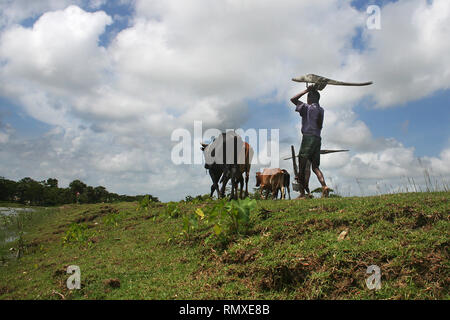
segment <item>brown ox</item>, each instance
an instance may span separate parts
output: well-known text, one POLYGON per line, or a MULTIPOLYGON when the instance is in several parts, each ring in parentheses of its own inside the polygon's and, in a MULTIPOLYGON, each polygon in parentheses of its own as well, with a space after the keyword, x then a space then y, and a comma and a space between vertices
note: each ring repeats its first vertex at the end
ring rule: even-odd
MULTIPOLYGON (((273 169, 269 169, 265 168, 262 173, 260 172, 256 172, 256 187, 260 187, 260 197, 262 197, 262 193, 265 189, 272 192, 272 199, 276 199, 278 194, 278 190, 281 190, 281 198, 284 199, 285 197, 285 171, 278 168, 273 169)), ((264 198, 267 199, 268 197, 268 192, 264 198)))
POLYGON ((248 182, 252 159, 254 152, 251 146, 247 143, 238 135, 234 131, 230 131, 221 134, 209 145, 201 143, 205 158, 205 168, 209 169, 213 184, 211 188, 211 196, 216 190, 221 198, 224 196, 227 183, 231 180, 231 199, 236 199, 238 196, 238 184, 240 184, 240 190, 239 197, 242 198, 244 179, 243 175, 245 172, 245 197, 248 197, 248 182), (220 192, 217 184, 222 183, 220 192))

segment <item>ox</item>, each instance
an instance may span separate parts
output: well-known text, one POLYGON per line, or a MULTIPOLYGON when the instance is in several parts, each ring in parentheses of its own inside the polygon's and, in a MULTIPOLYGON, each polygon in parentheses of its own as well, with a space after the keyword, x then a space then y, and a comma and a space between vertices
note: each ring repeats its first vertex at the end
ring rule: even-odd
POLYGON ((232 184, 231 193, 231 199, 237 198, 238 188, 238 184, 240 184, 240 192, 239 197, 242 198, 244 180, 243 175, 245 172, 245 197, 248 197, 248 183, 252 157, 253 157, 253 150, 250 145, 242 140, 236 133, 231 131, 223 133, 209 145, 202 143, 202 150, 205 156, 205 166, 209 171, 213 184, 211 187, 211 197, 216 190, 219 197, 224 197, 225 193, 225 188, 230 179, 232 184), (219 192, 219 182, 223 183, 219 192), (227 145, 229 149, 227 154, 227 145))
MULTIPOLYGON (((288 186, 290 178, 286 170, 282 170, 278 168, 273 169, 269 169, 265 168, 262 173, 260 172, 256 172, 256 187, 260 187, 260 196, 262 199, 262 192, 265 190, 272 192, 272 198, 276 199, 278 195, 278 190, 281 190, 281 198, 284 199, 285 197, 285 191, 286 179, 288 182, 288 186)), ((267 191, 265 198, 266 200, 268 197, 268 193, 267 191)), ((289 196, 290 198, 290 191, 289 196)))

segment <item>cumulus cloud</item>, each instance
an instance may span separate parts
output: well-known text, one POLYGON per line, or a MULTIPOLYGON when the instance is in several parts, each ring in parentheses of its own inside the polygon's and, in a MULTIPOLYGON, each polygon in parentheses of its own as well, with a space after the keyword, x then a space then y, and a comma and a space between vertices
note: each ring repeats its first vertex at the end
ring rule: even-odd
POLYGON ((62 11, 49 12, 42 15, 32 28, 17 26, 10 28, 3 33, 0 41, 0 56, 6 63, 1 72, 10 79, 15 77, 20 79, 27 80, 47 91, 56 93, 60 90, 67 90, 86 91, 99 81, 100 72, 106 68, 107 57, 101 47, 97 45, 99 35, 103 33, 106 25, 112 22, 111 18, 103 12, 88 13, 76 6, 70 6, 62 11))
POLYGON ((35 18, 44 12, 47 11, 63 9, 73 2, 69 0, 37 0, 33 1, 23 0, 5 0, 0 3, 0 28, 5 27, 22 22, 24 20, 30 18, 35 18))
POLYGON ((406 103, 426 96, 438 90, 444 90, 450 88, 450 42, 445 39, 450 39, 450 27, 447 23, 450 19, 450 2, 443 0, 425 1, 418 0, 414 1, 401 1, 385 5, 382 10, 382 29, 376 32, 364 31, 364 37, 368 44, 368 52, 358 57, 351 57, 350 61, 361 67, 360 72, 376 82, 377 86, 370 88, 369 92, 374 95, 377 106, 383 108, 406 103))
MULTIPOLYGON (((450 74, 448 56, 450 31, 446 23, 450 13, 448 1, 401 1, 385 5, 382 10, 382 30, 376 31, 364 30, 362 36, 366 49, 353 50, 352 42, 359 28, 365 25, 366 14, 355 9, 347 1, 327 0, 312 2, 287 0, 281 5, 270 0, 248 1, 214 1, 136 0, 134 14, 130 26, 117 33, 106 48, 99 45, 99 39, 116 18, 100 11, 105 1, 36 1, 25 10, 25 1, 8 1, 1 5, 0 30, 0 94, 22 106, 30 116, 57 127, 40 141, 26 142, 12 141, 0 129, 0 140, 23 159, 18 165, 6 160, 2 169, 22 177, 27 172, 45 176, 54 175, 68 180, 76 177, 95 180, 113 190, 132 193, 160 193, 163 199, 184 197, 187 192, 202 193, 209 191, 209 177, 199 174, 199 166, 174 166, 170 161, 170 133, 177 128, 193 129, 193 121, 202 120, 205 129, 215 127, 221 129, 242 127, 250 115, 248 105, 250 100, 282 104, 299 88, 288 80, 300 74, 317 73, 341 80, 356 81, 375 80, 375 86, 363 88, 327 88, 322 100, 327 109, 323 134, 325 148, 352 148, 352 153, 323 156, 324 171, 332 173, 335 181, 346 181, 355 177, 367 179, 396 178, 406 175, 418 175, 414 150, 389 137, 375 139, 366 124, 358 119, 352 108, 363 98, 370 97, 376 107, 390 107, 426 96, 437 90, 449 88, 450 74), (30 17, 38 18, 31 28, 16 24, 30 17), (30 158, 40 162, 39 166, 30 165, 30 158)), ((422 160, 441 174, 448 174, 448 151, 444 150, 439 158, 427 158, 422 160)), ((297 138, 288 139, 280 145, 280 155, 290 154, 289 144, 297 138)))

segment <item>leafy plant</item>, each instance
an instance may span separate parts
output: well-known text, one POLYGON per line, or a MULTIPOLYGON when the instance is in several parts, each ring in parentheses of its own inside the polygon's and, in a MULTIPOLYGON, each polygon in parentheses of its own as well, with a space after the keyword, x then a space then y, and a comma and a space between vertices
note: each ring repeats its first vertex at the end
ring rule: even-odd
POLYGON ((229 202, 224 199, 217 202, 216 204, 209 212, 206 219, 207 222, 212 222, 214 235, 219 238, 225 238, 231 234, 239 234, 240 232, 247 233, 250 223, 250 217, 251 211, 256 207, 256 200, 252 200, 247 198, 243 200, 233 200, 229 202))
POLYGON ((136 211, 139 210, 143 210, 148 211, 149 208, 154 201, 149 195, 146 195, 140 202, 139 200, 138 207, 137 206, 136 211))
POLYGON ((186 238, 187 239, 191 239, 193 233, 198 227, 201 221, 206 221, 206 215, 201 208, 197 208, 194 213, 191 213, 184 215, 183 220, 183 228, 181 234, 183 234, 186 238))
POLYGON ((198 219, 196 215, 191 213, 189 214, 184 215, 183 220, 183 226, 181 234, 183 234, 188 240, 191 239, 193 231, 198 227, 198 219))
POLYGON ((251 200, 247 198, 242 200, 240 199, 236 201, 236 200, 231 201, 226 207, 228 215, 231 221, 231 232, 235 233, 239 233, 241 227, 243 227, 245 233, 247 232, 249 225, 250 219, 250 215, 251 211, 255 208, 256 204, 256 200, 251 200))
POLYGON ((117 227, 118 225, 119 215, 114 213, 106 215, 103 219, 103 223, 106 225, 117 227))
POLYGON ((167 204, 166 211, 166 215, 171 218, 178 218, 180 214, 180 210, 176 202, 170 202, 167 204))
POLYGON ((65 244, 80 242, 84 242, 88 240, 87 229, 88 229, 86 225, 82 224, 72 223, 69 227, 62 239, 64 245, 65 244))

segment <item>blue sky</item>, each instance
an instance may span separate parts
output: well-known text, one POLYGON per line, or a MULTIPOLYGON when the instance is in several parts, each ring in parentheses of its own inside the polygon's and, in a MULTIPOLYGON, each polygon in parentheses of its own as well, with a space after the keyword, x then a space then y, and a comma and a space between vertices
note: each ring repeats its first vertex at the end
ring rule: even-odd
POLYGON ((450 90, 436 92, 431 96, 426 98, 411 102, 406 105, 398 106, 388 109, 373 109, 363 106, 358 106, 355 110, 360 118, 369 126, 375 137, 393 137, 400 141, 407 147, 415 147, 417 157, 430 156, 438 156, 444 147, 448 146, 450 133, 450 126, 449 128, 450 117, 449 110, 450 90))
POLYGON ((450 86, 445 40, 447 31, 433 21, 446 21, 448 4, 443 0, 377 1, 342 1, 336 0, 290 3, 291 8, 269 4, 246 9, 219 2, 206 4, 197 1, 175 4, 170 1, 118 1, 66 0, 56 3, 40 0, 32 7, 10 2, 0 15, 0 113, 0 175, 15 179, 30 176, 39 179, 56 175, 64 185, 74 179, 83 179, 93 185, 103 184, 113 192, 135 194, 146 188, 164 199, 184 198, 183 186, 198 186, 190 192, 199 193, 209 189, 209 180, 194 166, 173 166, 170 161, 170 132, 178 126, 192 130, 192 120, 203 120, 205 127, 280 128, 280 157, 284 156, 291 144, 300 144, 299 117, 288 99, 305 86, 290 82, 291 77, 312 72, 340 80, 375 80, 374 85, 367 89, 346 89, 326 88, 322 93, 323 106, 330 121, 324 129, 323 147, 352 149, 351 154, 333 157, 335 163, 323 162, 325 174, 343 183, 352 184, 355 178, 364 177, 368 190, 375 180, 421 175, 413 163, 420 156, 440 174, 446 176, 450 171, 446 163, 450 148, 449 114, 450 86), (368 31, 365 24, 367 6, 373 4, 381 6, 382 30, 368 31), (417 12, 437 16, 420 22, 424 28, 416 28, 410 19, 421 19, 417 12), (81 38, 65 22, 80 23, 85 38, 81 38), (163 184, 162 172, 171 174, 173 186, 163 184), (53 27, 57 20, 66 33, 62 35, 53 27), (433 30, 435 39, 421 35, 427 30, 433 30), (31 153, 27 152, 37 141, 40 147, 31 153), (22 160, 18 162, 10 161, 11 153, 22 160), (426 55, 419 52, 421 47, 430 48, 426 55), (385 173, 394 164, 394 173, 385 173), (307 12, 316 12, 319 16, 313 17, 307 12), (414 43, 424 41, 418 49, 414 43), (41 27, 33 28, 38 20, 41 27), (291 19, 293 11, 298 19, 291 19))
MULTIPOLYGON (((363 102, 356 106, 355 111, 360 119, 366 123, 376 137, 393 137, 408 147, 415 147, 417 156, 438 156, 442 149, 450 142, 445 138, 450 135, 448 123, 450 119, 448 108, 448 103, 450 99, 450 90, 444 90, 435 93, 428 97, 399 106, 394 106, 388 109, 375 109, 371 105, 363 102), (405 122, 408 122, 408 129, 405 131, 405 122)), ((277 128, 287 123, 292 127, 299 119, 298 115, 285 107, 287 103, 265 105, 254 101, 249 101, 250 114, 258 116, 251 116, 243 128, 266 128, 271 126, 277 128), (277 112, 277 122, 273 121, 274 108, 277 112)), ((3 121, 11 124, 16 130, 19 137, 28 137, 42 134, 49 130, 50 126, 29 116, 16 105, 4 98, 0 97, 0 111, 3 117, 3 121)), ((85 6, 86 11, 104 10, 107 14, 113 17, 118 15, 125 18, 121 20, 117 19, 112 24, 106 27, 106 31, 100 36, 100 44, 106 47, 117 33, 128 27, 134 11, 133 6, 129 3, 121 4, 116 1, 109 1, 96 10, 85 6)), ((365 11, 368 5, 375 4, 381 6, 395 1, 374 1, 358 0, 351 3, 358 10, 365 11)), ((361 38, 361 28, 359 28, 352 44, 355 49, 364 50, 365 44, 361 38)), ((20 22, 25 27, 31 27, 40 16, 35 16, 20 22)))

